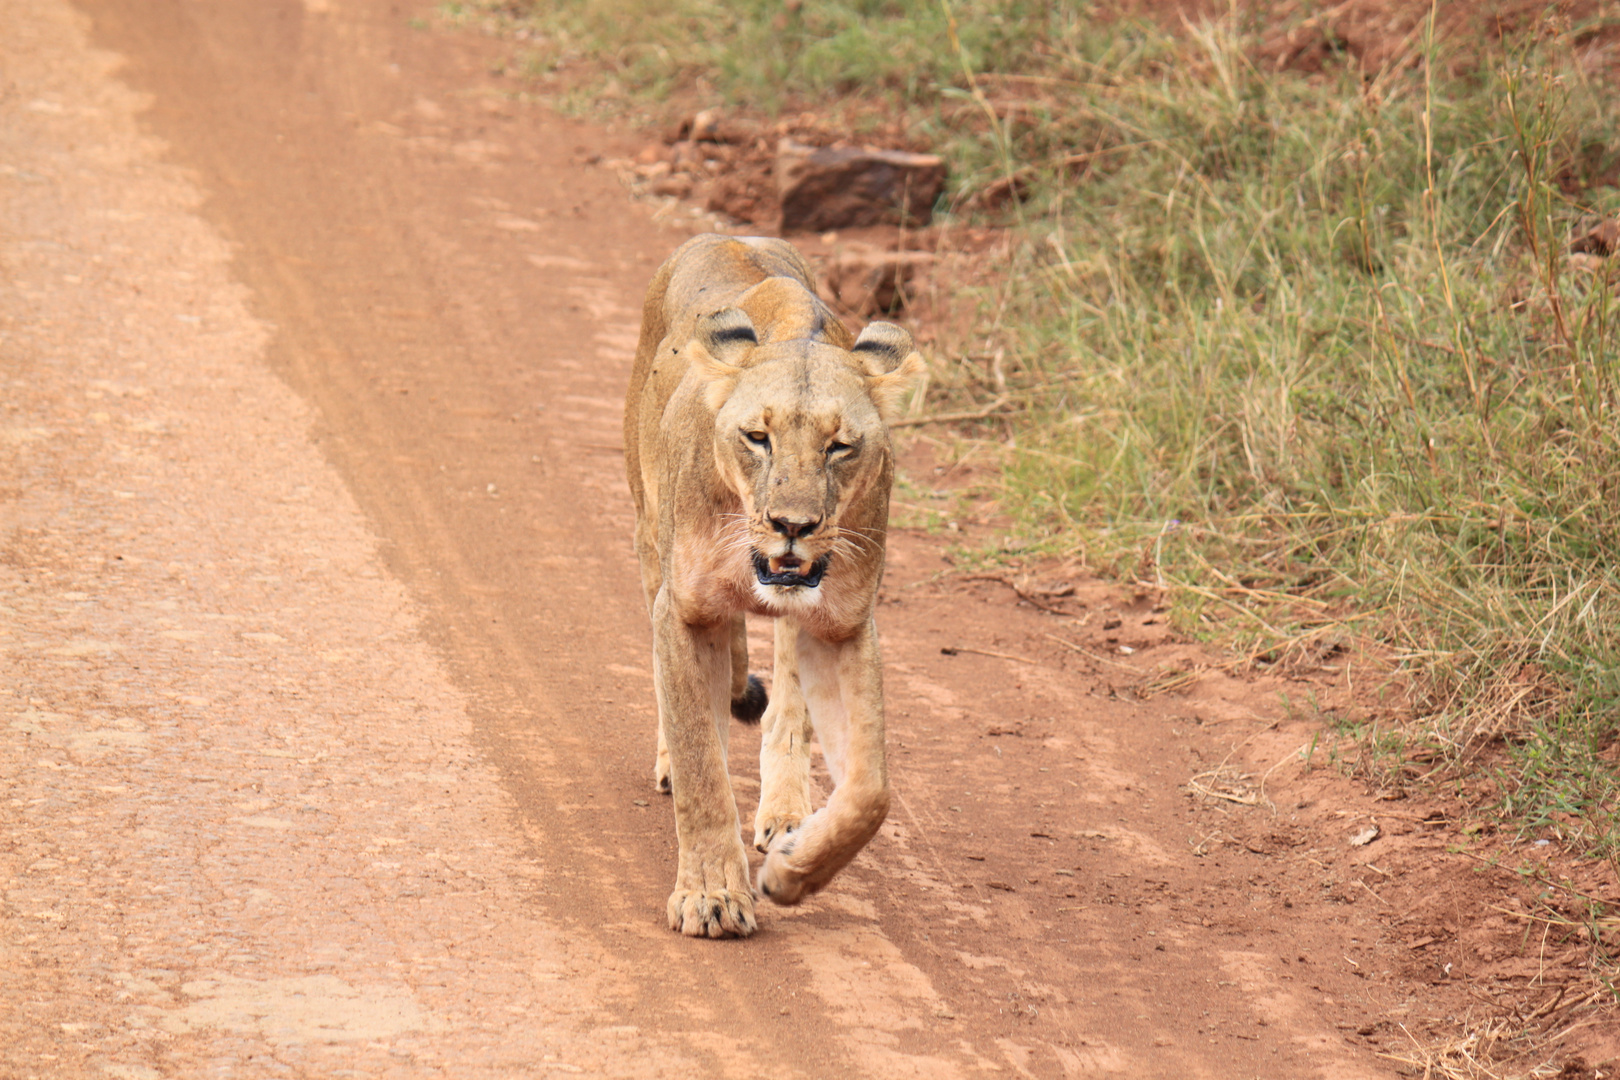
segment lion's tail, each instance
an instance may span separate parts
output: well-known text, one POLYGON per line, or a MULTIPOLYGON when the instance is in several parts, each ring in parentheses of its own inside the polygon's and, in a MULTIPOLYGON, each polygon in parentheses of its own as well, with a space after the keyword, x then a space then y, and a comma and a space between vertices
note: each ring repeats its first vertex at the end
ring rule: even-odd
POLYGON ((759 723, 768 703, 768 696, 764 685, 757 675, 749 674, 741 696, 732 698, 731 705, 731 715, 742 723, 751 725, 759 723))

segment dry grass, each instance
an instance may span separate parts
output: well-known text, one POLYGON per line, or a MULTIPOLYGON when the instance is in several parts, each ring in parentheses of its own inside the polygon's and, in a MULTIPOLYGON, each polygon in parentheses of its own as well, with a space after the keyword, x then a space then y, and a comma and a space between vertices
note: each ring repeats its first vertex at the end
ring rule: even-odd
POLYGON ((1410 1075, 1431 1080, 1539 1080, 1560 1075, 1562 1068, 1548 1060, 1537 1060, 1536 1049, 1545 1045, 1545 1035, 1503 1019, 1481 1021, 1464 1020, 1457 1033, 1437 1038, 1419 1038, 1402 1026, 1402 1032, 1410 1043, 1409 1047, 1381 1052, 1381 1056, 1406 1066, 1410 1075))

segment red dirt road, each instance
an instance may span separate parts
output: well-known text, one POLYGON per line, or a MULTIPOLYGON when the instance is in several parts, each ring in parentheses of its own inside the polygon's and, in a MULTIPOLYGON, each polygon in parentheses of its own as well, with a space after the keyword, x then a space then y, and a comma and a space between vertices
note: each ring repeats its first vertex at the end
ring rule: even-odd
MULTIPOLYGON (((761 905, 759 934, 745 942, 684 941, 662 925, 675 862, 669 802, 654 793, 651 667, 618 449, 620 407, 646 278, 684 234, 659 227, 587 158, 617 149, 605 135, 516 104, 489 82, 484 43, 412 28, 430 6, 412 1, 1 0, 0 369, 0 723, 0 816, 0 1076, 874 1076, 1366 1077, 1391 1075, 1378 1034, 1431 1014, 1372 900, 1378 879, 1348 858, 1353 819, 1194 802, 1182 788, 1243 745, 1276 763, 1294 748, 1251 703, 1275 695, 1213 674, 1182 696, 1127 693, 1163 663, 1189 657, 1146 604, 1085 584, 1066 618, 1035 611, 998 583, 942 584, 940 544, 897 529, 882 609, 896 807, 878 839, 828 892, 793 910, 761 905)), ((752 820, 757 736, 739 727, 731 745, 743 820, 752 820)))

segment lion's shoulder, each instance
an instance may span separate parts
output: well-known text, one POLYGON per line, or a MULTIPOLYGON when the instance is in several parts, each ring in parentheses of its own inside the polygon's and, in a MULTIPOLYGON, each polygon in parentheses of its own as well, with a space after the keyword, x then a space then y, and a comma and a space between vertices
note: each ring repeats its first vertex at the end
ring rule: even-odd
POLYGON ((775 238, 725 236, 705 233, 686 242, 669 259, 660 277, 661 294, 656 298, 663 321, 669 329, 687 330, 685 325, 699 316, 737 302, 739 298, 765 281, 778 280, 808 296, 815 296, 815 272, 794 246, 775 238))

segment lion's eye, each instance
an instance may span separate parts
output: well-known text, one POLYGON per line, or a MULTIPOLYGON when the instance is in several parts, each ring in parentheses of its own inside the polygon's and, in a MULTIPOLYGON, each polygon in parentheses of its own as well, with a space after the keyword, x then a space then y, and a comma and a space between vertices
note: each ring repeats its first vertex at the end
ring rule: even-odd
POLYGON ((831 458, 852 450, 854 448, 849 444, 836 441, 828 445, 825 452, 827 457, 831 458))
POLYGON ((761 431, 746 431, 744 434, 746 439, 752 444, 762 448, 769 449, 770 442, 768 433, 761 431))

